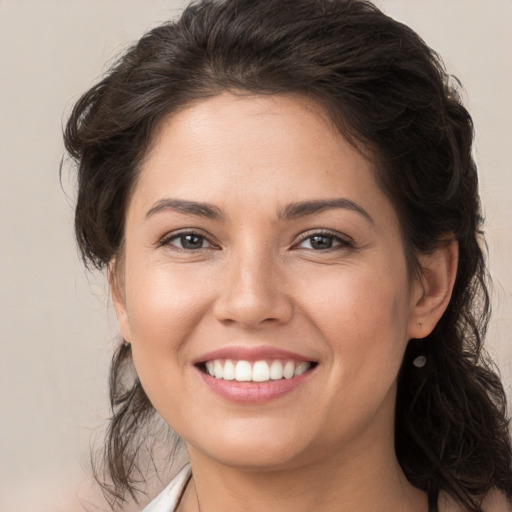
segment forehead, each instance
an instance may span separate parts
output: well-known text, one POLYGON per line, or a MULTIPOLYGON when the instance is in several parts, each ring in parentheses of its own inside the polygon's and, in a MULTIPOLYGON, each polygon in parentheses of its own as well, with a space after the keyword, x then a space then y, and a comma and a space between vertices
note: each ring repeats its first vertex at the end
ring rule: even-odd
POLYGON ((154 202, 166 195, 187 199, 220 203, 226 205, 237 201, 258 209, 279 207, 288 202, 328 198, 341 195, 382 203, 384 198, 375 181, 370 163, 362 154, 341 135, 322 106, 317 102, 300 96, 284 95, 238 95, 224 93, 195 104, 169 117, 160 125, 142 169, 132 200, 136 206, 147 208, 154 202))

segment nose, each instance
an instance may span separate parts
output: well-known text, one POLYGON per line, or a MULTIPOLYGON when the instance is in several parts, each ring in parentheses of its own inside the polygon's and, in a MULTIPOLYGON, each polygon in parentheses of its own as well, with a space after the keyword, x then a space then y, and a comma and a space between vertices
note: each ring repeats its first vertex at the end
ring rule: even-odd
POLYGON ((244 254, 238 253, 226 261, 226 268, 214 307, 214 313, 217 319, 225 324, 237 324, 247 329, 257 329, 267 325, 279 325, 288 322, 292 316, 293 310, 292 302, 286 291, 286 284, 283 272, 280 271, 280 264, 270 251, 261 251, 257 252, 248 250, 244 254))

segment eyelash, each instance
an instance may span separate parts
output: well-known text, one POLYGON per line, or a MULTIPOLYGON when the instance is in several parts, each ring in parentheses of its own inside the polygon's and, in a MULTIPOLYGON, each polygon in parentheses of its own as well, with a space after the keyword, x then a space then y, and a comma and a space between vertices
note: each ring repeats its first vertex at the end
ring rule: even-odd
MULTIPOLYGON (((210 242, 208 238, 204 234, 193 231, 184 231, 176 233, 172 233, 164 238, 158 243, 158 247, 171 246, 175 250, 186 252, 197 252, 206 249, 219 249, 219 247, 210 242), (188 236, 197 237, 201 239, 203 245, 206 241, 209 245, 207 247, 189 248, 179 247, 170 242, 181 239, 181 240, 188 236)), ((322 237, 332 239, 332 243, 336 242, 336 245, 321 249, 303 248, 315 252, 327 252, 346 249, 355 247, 353 243, 348 237, 344 237, 339 234, 326 230, 315 230, 301 234, 298 242, 293 245, 292 249, 300 249, 300 245, 304 242, 315 237, 322 237)))
POLYGON ((186 252, 198 252, 204 249, 212 248, 217 249, 219 248, 211 243, 208 239, 204 234, 193 231, 184 231, 175 233, 177 232, 172 233, 165 237, 158 243, 158 247, 171 246, 175 250, 186 252), (191 236, 201 238, 203 243, 206 242, 209 244, 207 247, 202 247, 195 249, 189 249, 182 247, 177 246, 171 243, 174 239, 175 240, 183 239, 188 236, 191 236))
POLYGON ((337 233, 331 231, 325 230, 321 230, 316 230, 307 232, 300 235, 300 238, 298 243, 294 245, 294 248, 300 248, 298 246, 307 240, 316 237, 323 237, 332 239, 333 242, 337 242, 337 245, 323 249, 316 249, 310 248, 306 249, 316 252, 327 252, 346 249, 353 248, 354 246, 352 240, 337 233))

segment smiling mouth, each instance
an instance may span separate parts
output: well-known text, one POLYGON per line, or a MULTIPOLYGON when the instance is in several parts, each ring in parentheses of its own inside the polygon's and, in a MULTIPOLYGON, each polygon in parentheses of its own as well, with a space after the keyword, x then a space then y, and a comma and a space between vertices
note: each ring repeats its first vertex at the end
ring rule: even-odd
POLYGON ((213 359, 197 365, 202 372, 218 380, 234 381, 239 382, 266 382, 292 379, 300 376, 313 369, 318 363, 311 361, 298 362, 290 360, 263 360, 255 361, 224 359, 213 359))

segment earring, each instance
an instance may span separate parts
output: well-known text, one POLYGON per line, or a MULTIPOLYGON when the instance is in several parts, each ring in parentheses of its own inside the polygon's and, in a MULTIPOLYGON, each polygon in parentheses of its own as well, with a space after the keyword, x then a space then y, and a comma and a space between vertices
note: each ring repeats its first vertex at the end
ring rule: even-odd
MULTIPOLYGON (((417 368, 423 368, 427 362, 427 358, 423 355, 418 355, 413 361, 413 365, 417 368)), ((419 319, 418 324, 420 331, 422 330, 423 323, 422 325, 422 323, 419 319)))
POLYGON ((413 365, 417 368, 421 368, 425 366, 427 361, 427 359, 425 356, 421 355, 420 355, 413 360, 413 365))

